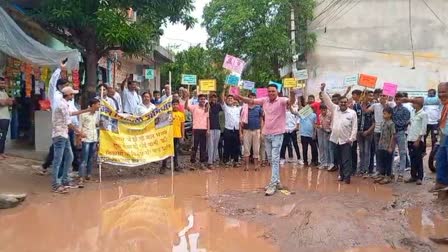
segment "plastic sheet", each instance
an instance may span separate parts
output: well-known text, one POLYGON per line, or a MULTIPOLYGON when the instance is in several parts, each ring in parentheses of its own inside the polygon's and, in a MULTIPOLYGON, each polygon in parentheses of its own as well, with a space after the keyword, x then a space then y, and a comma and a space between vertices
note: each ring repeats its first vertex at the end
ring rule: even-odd
POLYGON ((57 67, 62 59, 68 58, 67 67, 69 69, 79 69, 79 64, 80 54, 78 50, 56 50, 48 47, 40 43, 29 36, 21 29, 7 13, 4 9, 0 7, 0 51, 10 56, 18 59, 22 61, 31 63, 36 65, 43 66, 57 67))

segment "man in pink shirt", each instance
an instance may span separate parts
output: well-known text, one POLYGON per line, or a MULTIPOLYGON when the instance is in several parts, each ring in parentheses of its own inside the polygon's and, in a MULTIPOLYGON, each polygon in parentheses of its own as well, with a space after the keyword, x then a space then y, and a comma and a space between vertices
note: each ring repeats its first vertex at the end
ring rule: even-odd
POLYGON ((273 84, 268 85, 268 97, 253 99, 245 97, 239 97, 240 100, 251 105, 261 105, 265 114, 265 122, 262 131, 265 141, 265 146, 268 157, 272 167, 271 181, 266 188, 266 196, 274 195, 277 189, 281 189, 279 169, 280 163, 280 152, 283 139, 283 134, 285 133, 286 123, 286 110, 289 104, 293 105, 295 101, 295 93, 291 94, 290 99, 283 97, 279 97, 277 87, 274 83, 273 84))
MULTIPOLYGON (((185 109, 189 110, 192 114, 193 126, 193 140, 194 138, 193 149, 190 161, 195 164, 196 160, 196 154, 199 146, 200 152, 200 168, 205 170, 207 159, 206 145, 207 141, 207 135, 209 128, 209 109, 207 103, 206 96, 202 94, 198 96, 199 101, 199 105, 189 105, 189 93, 185 102, 185 109)), ((194 168, 191 169, 194 170, 194 168)))

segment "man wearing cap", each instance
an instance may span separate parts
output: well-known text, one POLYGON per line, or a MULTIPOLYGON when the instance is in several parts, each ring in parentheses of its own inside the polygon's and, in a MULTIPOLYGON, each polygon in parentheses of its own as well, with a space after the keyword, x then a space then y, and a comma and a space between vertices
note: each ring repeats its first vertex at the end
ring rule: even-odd
POLYGON ((6 155, 4 154, 5 148, 6 137, 7 135, 10 122, 10 117, 9 106, 13 105, 14 101, 14 99, 10 98, 9 97, 6 91, 7 85, 5 79, 2 77, 0 77, 0 160, 6 159, 6 155))
POLYGON ((52 139, 54 151, 53 165, 52 184, 53 191, 57 193, 67 193, 67 189, 72 186, 70 183, 68 176, 68 170, 73 160, 73 156, 72 147, 69 138, 69 129, 73 130, 76 134, 80 134, 82 138, 86 136, 74 125, 71 117, 85 113, 90 112, 90 109, 83 110, 74 112, 70 112, 70 107, 69 103, 78 92, 71 87, 67 86, 62 89, 61 92, 63 96, 62 99, 57 102, 57 107, 53 107, 52 120, 52 139), (61 169, 62 176, 59 175, 61 169))
MULTIPOLYGON (((60 66, 54 71, 50 79, 49 83, 49 96, 52 112, 58 106, 58 102, 63 99, 63 95, 61 91, 64 87, 68 85, 67 79, 61 77, 62 71, 66 68, 66 63, 61 62, 60 66)), ((47 156, 45 161, 42 165, 42 170, 37 174, 43 175, 47 174, 47 169, 51 165, 53 158, 54 151, 52 145, 49 150, 49 154, 47 156)), ((77 151, 74 151, 73 168, 74 171, 77 171, 79 167, 79 163, 77 157, 77 151)), ((69 103, 70 112, 76 112, 78 111, 73 98, 69 103)), ((75 147, 75 141, 74 132, 70 130, 69 133, 70 140, 73 150, 75 147)), ((71 119, 74 125, 79 125, 78 116, 72 116, 71 119)))

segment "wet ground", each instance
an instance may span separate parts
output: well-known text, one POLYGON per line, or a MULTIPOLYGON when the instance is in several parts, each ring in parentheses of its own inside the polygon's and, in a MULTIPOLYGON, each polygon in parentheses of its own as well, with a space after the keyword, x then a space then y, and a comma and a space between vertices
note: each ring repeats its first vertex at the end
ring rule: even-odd
POLYGON ((278 251, 330 251, 353 252, 421 251, 448 251, 448 247, 434 243, 428 238, 448 236, 447 204, 434 202, 434 196, 426 192, 432 182, 430 177, 421 188, 414 185, 398 185, 379 186, 357 177, 348 185, 337 183, 337 174, 291 164, 284 166, 281 171, 282 183, 287 186, 291 194, 279 192, 272 197, 265 197, 262 189, 270 178, 270 169, 245 172, 240 168, 220 168, 212 172, 196 171, 176 175, 173 180, 169 175, 157 176, 144 169, 136 169, 130 173, 117 175, 117 169, 105 171, 105 181, 101 184, 92 181, 83 189, 72 190, 69 195, 55 195, 49 192, 49 177, 35 176, 30 168, 34 162, 22 159, 13 159, 0 163, 0 191, 28 192, 30 198, 19 208, 0 211, 0 252, 34 251, 144 251, 203 252, 207 251, 226 252, 253 251, 265 252, 278 251))

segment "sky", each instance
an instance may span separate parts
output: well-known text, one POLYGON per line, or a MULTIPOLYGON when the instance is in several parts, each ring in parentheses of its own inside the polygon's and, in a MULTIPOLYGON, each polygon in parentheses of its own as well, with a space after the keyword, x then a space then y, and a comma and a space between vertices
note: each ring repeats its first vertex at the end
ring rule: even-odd
POLYGON ((169 24, 164 30, 164 34, 161 38, 160 42, 162 46, 166 47, 170 45, 180 45, 179 50, 183 50, 188 48, 191 46, 195 46, 198 44, 205 46, 208 36, 206 30, 201 26, 202 20, 202 16, 203 10, 206 4, 212 0, 194 0, 195 10, 192 14, 198 21, 196 25, 192 29, 186 30, 184 26, 180 24, 169 24))

